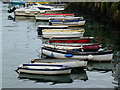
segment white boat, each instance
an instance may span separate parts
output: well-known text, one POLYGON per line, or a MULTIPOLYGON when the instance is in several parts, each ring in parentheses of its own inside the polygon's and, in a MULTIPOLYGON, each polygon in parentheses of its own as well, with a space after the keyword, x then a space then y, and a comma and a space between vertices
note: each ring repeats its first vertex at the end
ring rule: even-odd
MULTIPOLYGON (((69 50, 60 50, 52 48, 42 47, 42 53, 43 55, 48 56, 54 58, 75 58, 84 59, 88 59, 90 61, 111 61, 113 58, 113 50, 109 50, 99 49, 98 51, 90 52, 75 51, 69 50)), ((38 52, 41 53, 41 51, 38 52)))
POLYGON ((26 64, 21 64, 16 71, 16 72, 21 73, 37 74, 53 75, 64 74, 70 74, 71 70, 71 69, 72 68, 61 65, 47 65, 33 64, 30 63, 26 64))
POLYGON ((42 30, 45 29, 67 29, 69 27, 67 26, 59 26, 47 25, 38 25, 37 30, 38 31, 38 35, 41 35, 42 34, 42 30))
POLYGON ((87 60, 81 59, 35 59, 30 62, 34 64, 47 65, 61 65, 74 68, 78 67, 82 67, 82 68, 86 67, 87 63, 87 60))
POLYGON ((85 30, 83 29, 77 30, 79 29, 44 29, 43 31, 42 29, 43 38, 47 38, 60 37, 82 37, 84 34, 85 30))
POLYGON ((14 11, 15 12, 15 15, 20 15, 20 16, 35 16, 35 15, 38 15, 42 13, 46 13, 46 12, 48 13, 50 12, 53 13, 53 12, 62 11, 64 10, 64 8, 55 8, 51 6, 42 5, 42 4, 35 3, 34 5, 30 5, 28 7, 20 7, 20 8, 17 8, 15 7, 13 9, 9 10, 10 13, 14 11), (14 9, 14 10, 13 10, 14 9))
POLYGON ((58 18, 56 19, 63 18, 71 18, 75 16, 74 14, 42 14, 38 15, 35 15, 36 22, 37 21, 48 21, 52 18, 58 18))

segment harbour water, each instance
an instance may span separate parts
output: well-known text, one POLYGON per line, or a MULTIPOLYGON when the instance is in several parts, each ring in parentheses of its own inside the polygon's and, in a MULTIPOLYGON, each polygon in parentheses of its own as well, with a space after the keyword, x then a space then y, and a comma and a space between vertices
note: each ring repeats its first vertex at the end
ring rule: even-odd
POLYGON ((82 15, 87 21, 85 27, 85 36, 89 36, 98 37, 102 42, 103 46, 110 46, 114 49, 117 54, 115 57, 115 62, 113 59, 113 63, 111 62, 92 62, 88 63, 88 65, 86 69, 82 70, 78 70, 73 73, 69 75, 59 76, 52 76, 36 75, 32 75, 26 74, 18 75, 15 71, 20 64, 30 62, 30 60, 35 59, 33 58, 38 58, 38 54, 37 49, 41 47, 42 46, 42 42, 40 38, 38 38, 37 31, 37 25, 41 24, 49 24, 46 22, 36 22, 35 23, 34 18, 30 17, 31 18, 25 17, 14 17, 14 13, 10 14, 6 12, 9 8, 9 4, 5 4, 0 3, 1 4, 2 4, 2 88, 117 88, 119 83, 118 84, 119 79, 118 75, 119 71, 117 66, 120 58, 119 55, 120 55, 119 51, 120 51, 119 37, 120 33, 119 30, 118 30, 114 28, 110 28, 112 27, 105 24, 105 23, 95 19, 96 18, 89 16, 91 15, 83 14, 82 15))

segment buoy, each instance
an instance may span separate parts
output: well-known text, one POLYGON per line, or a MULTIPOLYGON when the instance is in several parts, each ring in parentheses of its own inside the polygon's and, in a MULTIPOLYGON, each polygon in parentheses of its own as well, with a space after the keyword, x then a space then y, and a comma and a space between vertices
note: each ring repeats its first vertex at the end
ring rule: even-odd
POLYGON ((54 55, 55 54, 51 53, 50 57, 54 57, 54 55))
POLYGON ((65 57, 73 57, 73 55, 71 54, 66 54, 65 57))
POLYGON ((65 21, 65 19, 62 19, 62 21, 65 21))
POLYGON ((93 55, 88 55, 88 59, 92 59, 93 57, 93 55))

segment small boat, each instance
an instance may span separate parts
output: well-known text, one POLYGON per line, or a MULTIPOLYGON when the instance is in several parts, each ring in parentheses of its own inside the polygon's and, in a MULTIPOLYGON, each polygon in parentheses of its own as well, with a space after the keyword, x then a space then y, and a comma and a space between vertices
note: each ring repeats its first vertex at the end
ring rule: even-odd
POLYGON ((29 64, 25 63, 27 64, 21 64, 16 71, 16 72, 21 73, 37 74, 51 75, 67 74, 70 74, 71 70, 71 69, 72 68, 61 65, 45 65, 37 64, 27 63, 29 64))
POLYGON ((26 5, 26 7, 24 7, 16 8, 16 6, 9 10, 7 11, 10 13, 14 12, 17 17, 18 15, 21 16, 33 16, 38 15, 42 13, 46 13, 47 11, 47 13, 51 12, 51 13, 59 11, 63 11, 65 9, 63 8, 55 8, 51 6, 48 6, 36 3, 34 3, 30 5, 26 5))
POLYGON ((47 65, 61 65, 74 68, 80 67, 78 68, 82 67, 82 68, 86 67, 87 63, 87 60, 81 59, 67 59, 63 58, 65 59, 35 59, 30 62, 34 64, 47 65))
POLYGON ((89 40, 91 40, 95 37, 74 37, 70 38, 72 37, 67 38, 69 37, 65 38, 67 37, 60 38, 62 37, 54 37, 49 40, 47 41, 50 43, 87 43, 91 41, 89 40))
MULTIPOLYGON (((99 49, 100 50, 96 51, 92 52, 94 51, 90 52, 79 51, 69 50, 62 50, 51 48, 46 47, 42 47, 42 54, 49 57, 56 58, 75 58, 84 59, 88 59, 90 61, 111 61, 113 57, 113 50, 99 49)), ((41 50, 38 52, 41 53, 41 50)))
POLYGON ((60 17, 61 18, 50 18, 49 23, 51 25, 59 25, 72 26, 84 26, 85 22, 85 21, 83 17, 68 17, 64 18, 60 17))
POLYGON ((42 29, 43 38, 47 38, 58 37, 82 37, 85 31, 84 29, 44 29, 43 31, 42 29))
POLYGON ((45 29, 67 29, 69 27, 67 26, 58 26, 46 25, 38 25, 37 30, 38 31, 38 35, 42 35, 42 30, 45 29))
POLYGON ((54 18, 54 17, 59 19, 59 18, 63 17, 61 18, 65 18, 70 17, 68 18, 76 16, 73 14, 41 14, 39 15, 35 15, 36 22, 37 21, 48 21, 52 18, 54 18))
POLYGON ((99 44, 85 44, 87 45, 83 44, 82 46, 82 44, 77 46, 76 44, 76 46, 72 45, 62 45, 48 44, 44 44, 43 47, 56 48, 57 49, 70 50, 70 49, 72 50, 76 50, 80 51, 78 50, 87 51, 98 51, 101 47, 101 45, 99 44))

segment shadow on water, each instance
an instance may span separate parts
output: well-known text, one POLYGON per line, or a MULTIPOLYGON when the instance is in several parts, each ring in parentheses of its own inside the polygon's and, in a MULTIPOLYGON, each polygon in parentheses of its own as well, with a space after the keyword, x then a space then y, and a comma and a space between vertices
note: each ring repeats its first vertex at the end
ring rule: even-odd
POLYGON ((110 62, 88 62, 87 69, 89 71, 103 71, 101 72, 105 73, 109 71, 112 71, 112 63, 110 62))
POLYGON ((112 71, 113 70, 112 76, 114 77, 114 81, 112 83, 117 86, 115 88, 116 90, 120 90, 120 52, 116 52, 114 56, 113 63, 112 61, 113 65, 112 71))
POLYGON ((26 21, 35 22, 35 17, 31 17, 19 16, 8 15, 8 20, 11 20, 16 22, 17 21, 26 21))
POLYGON ((82 70, 78 71, 74 70, 74 73, 73 73, 69 75, 39 75, 27 74, 21 73, 23 74, 19 74, 18 78, 21 80, 27 80, 25 79, 30 80, 36 81, 34 82, 36 83, 45 83, 52 82, 51 86, 52 85, 64 83, 71 83, 75 80, 81 80, 85 81, 89 79, 88 78, 86 71, 82 70))

